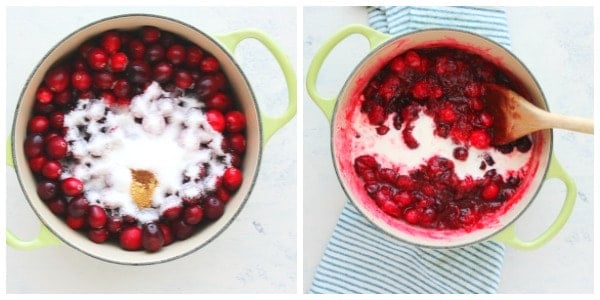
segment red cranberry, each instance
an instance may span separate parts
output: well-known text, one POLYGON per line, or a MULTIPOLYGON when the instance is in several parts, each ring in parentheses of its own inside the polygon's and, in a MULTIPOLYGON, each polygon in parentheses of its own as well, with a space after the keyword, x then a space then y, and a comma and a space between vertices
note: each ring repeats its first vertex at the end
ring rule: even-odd
POLYGON ((406 191, 404 191, 398 194, 393 197, 393 201, 399 206, 401 207, 405 207, 411 204, 413 200, 412 196, 406 191))
POLYGON ((194 226, 187 224, 183 219, 179 219, 171 223, 171 227, 172 231, 176 238, 180 240, 184 240, 188 238, 193 234, 194 230, 194 226))
POLYGON ((464 92, 465 96, 472 98, 479 97, 481 97, 484 93, 484 86, 478 83, 472 82, 466 85, 465 88, 464 92))
POLYGON ((164 244, 164 238, 163 233, 161 229, 157 223, 152 222, 142 225, 142 245, 145 250, 149 252, 155 252, 161 249, 164 244))
POLYGON ((65 199, 61 197, 57 197, 49 200, 46 203, 51 212, 58 216, 63 216, 66 214, 67 210, 67 203, 65 199))
POLYGON ((103 34, 101 44, 103 49, 110 54, 112 54, 116 52, 120 49, 121 45, 121 38, 118 32, 114 31, 108 31, 103 34))
POLYGON ((27 136, 24 143, 24 151, 25 155, 29 158, 34 157, 36 157, 42 154, 44 146, 44 140, 42 135, 40 134, 32 134, 27 136))
POLYGON ((468 157, 468 151, 466 148, 462 147, 456 147, 453 151, 453 156, 458 160, 465 161, 468 157))
POLYGON ((226 128, 228 132, 233 133, 239 132, 243 130, 246 126, 246 119, 243 113, 242 113, 238 111, 229 111, 225 116, 226 124, 226 128))
POLYGON ((206 117, 208 122, 214 130, 218 132, 222 132, 224 131, 226 126, 226 122, 225 118, 221 112, 215 109, 211 109, 206 112, 206 117))
POLYGON ((171 79, 173 72, 173 70, 172 65, 166 62, 160 62, 154 67, 153 72, 153 79, 159 83, 163 83, 167 82, 171 79))
POLYGON ((109 57, 106 51, 100 48, 93 48, 89 50, 87 58, 88 65, 93 69, 96 70, 102 70, 107 66, 109 57))
POLYGON ((228 137, 228 148, 231 152, 235 153, 240 154, 244 153, 246 148, 246 140, 243 134, 237 133, 235 133, 228 137))
POLYGON ((40 86, 37 91, 36 94, 36 99, 37 99, 39 103, 46 104, 51 103, 54 96, 53 92, 47 87, 45 86, 40 86))
POLYGON ((54 103, 60 106, 67 106, 72 100, 72 92, 68 89, 64 91, 56 94, 54 98, 54 103))
POLYGON ((193 225, 197 224, 201 222, 203 217, 203 209, 198 205, 193 205, 187 207, 184 212, 184 216, 183 217, 185 222, 191 225, 193 225))
POLYGON ((109 60, 109 64, 111 71, 119 73, 125 71, 127 67, 129 60, 126 54, 122 52, 118 52, 113 54, 112 54, 109 60))
POLYGON ((142 248, 142 231, 139 226, 133 225, 123 229, 119 237, 119 243, 122 248, 126 250, 133 251, 138 250, 142 248))
POLYGON ((40 198, 45 201, 49 200, 53 198, 57 195, 57 186, 55 181, 45 180, 43 180, 37 183, 37 193, 40 198))
POLYGON ((119 233, 121 230, 123 225, 123 221, 121 216, 116 215, 112 215, 107 217, 106 226, 107 230, 111 233, 119 233))
POLYGON ((446 107, 439 111, 439 117, 442 122, 451 123, 455 121, 456 119, 456 115, 455 113, 450 106, 446 106, 446 107))
POLYGON ((161 45, 162 45, 167 48, 174 44, 177 40, 176 36, 170 32, 162 31, 161 34, 159 41, 161 45))
POLYGON ((207 108, 212 109, 216 109, 222 112, 225 112, 233 105, 229 96, 223 93, 218 92, 206 100, 206 104, 207 108))
POLYGON ((33 173, 41 173, 43 167, 47 161, 46 157, 42 156, 35 156, 37 157, 33 157, 28 160, 28 164, 33 173))
MULTIPOLYGON (((98 89, 105 90, 111 89, 115 80, 113 73, 109 72, 99 72, 95 74, 94 73, 93 82, 94 86, 98 88, 98 89)), ((86 97, 81 96, 79 97, 83 99, 88 98, 88 97, 86 97)))
POLYGON ((176 44, 169 47, 166 54, 167 58, 171 63, 175 65, 179 65, 180 64, 186 60, 186 51, 185 47, 179 44, 176 44))
POLYGON ((404 218, 407 222, 411 224, 415 224, 419 223, 420 219, 420 215, 418 211, 419 210, 412 208, 414 209, 409 209, 404 212, 404 218))
POLYGON ((89 205, 88 199, 82 196, 78 196, 73 198, 72 198, 68 204, 68 212, 70 216, 77 217, 81 217, 85 215, 88 209, 89 205))
POLYGON ((164 242, 163 246, 166 246, 172 243, 173 242, 173 238, 171 230, 169 226, 163 223, 160 223, 159 226, 161 231, 162 231, 164 242))
POLYGON ((221 202, 226 203, 230 200, 231 195, 230 194, 227 190, 223 188, 219 188, 215 193, 215 195, 221 202))
POLYGON ((402 74, 405 70, 406 69, 406 65, 402 57, 400 56, 399 56, 395 58, 390 62, 390 67, 391 71, 398 75, 398 74, 402 74))
POLYGON ((145 61, 141 60, 135 60, 131 62, 127 68, 127 77, 130 81, 134 83, 143 84, 150 81, 152 74, 152 70, 150 66, 145 61))
POLYGON ((103 243, 108 239, 109 235, 109 233, 107 229, 103 228, 99 228, 97 229, 93 228, 88 231, 88 238, 92 241, 96 243, 103 243))
POLYGON ((70 196, 76 196, 80 195, 83 191, 84 186, 82 182, 78 178, 72 177, 71 177, 64 179, 61 183, 61 189, 65 195, 70 196))
POLYGON ((72 215, 67 215, 66 220, 67 225, 71 228, 75 230, 77 230, 83 228, 85 225, 85 218, 82 216, 78 217, 70 216, 72 215))
POLYGON ((516 147, 519 152, 525 153, 529 151, 531 149, 532 145, 531 141, 528 136, 523 136, 525 137, 520 138, 515 141, 516 147))
POLYGON ((198 95, 199 99, 205 99, 212 96, 219 91, 223 89, 226 83, 226 79, 222 73, 213 74, 201 77, 195 85, 195 90, 198 95))
POLYGON ((233 191, 237 190, 240 186, 243 180, 243 176, 241 171, 235 167, 231 167, 226 169, 223 175, 223 183, 226 188, 231 191, 233 191))
POLYGON ((174 206, 169 208, 163 212, 162 216, 165 220, 172 221, 178 219, 182 212, 183 208, 182 206, 174 206))
POLYGON ((481 124, 485 127, 491 127, 493 124, 493 119, 492 115, 486 112, 482 112, 479 116, 479 120, 481 124))
POLYGON ((202 72, 209 73, 216 72, 219 68, 219 63, 217 59, 211 56, 207 56, 201 61, 200 65, 200 69, 202 72))
POLYGON ((125 97, 129 97, 131 91, 131 87, 128 81, 124 79, 120 79, 116 81, 115 80, 112 90, 115 96, 121 98, 125 97))
POLYGON ((141 31, 141 38, 144 43, 147 44, 155 43, 159 41, 161 35, 161 31, 157 28, 152 26, 144 26, 141 31))
POLYGON ((383 107, 379 105, 374 105, 368 115, 369 123, 372 125, 381 125, 385 121, 386 117, 385 111, 383 107))
POLYGON ((406 64, 413 68, 417 68, 421 66, 421 58, 419 54, 412 50, 410 50, 405 54, 405 58, 406 64))
POLYGON ((129 42, 129 53, 131 54, 132 58, 137 60, 142 59, 144 58, 146 50, 146 48, 142 41, 138 39, 134 39, 129 42))
POLYGON ((146 48, 145 58, 149 63, 153 64, 158 62, 164 60, 165 56, 165 50, 163 46, 159 44, 153 44, 149 46, 146 48))
POLYGON ((473 145, 475 148, 480 149, 487 149, 490 145, 491 139, 489 135, 486 131, 482 130, 476 130, 471 133, 469 140, 472 146, 473 145))
POLYGON ((492 182, 484 186, 481 192, 481 197, 485 200, 492 200, 496 198, 498 196, 500 188, 497 184, 492 182))
POLYGON ((419 100, 427 98, 429 95, 429 85, 426 81, 422 80, 423 81, 418 81, 413 87, 411 92, 414 98, 419 100))
POLYGON ((54 111, 56 112, 51 113, 49 117, 49 122, 51 127, 55 129, 62 129, 64 125, 64 113, 58 111, 54 111))
POLYGON ((45 163, 42 168, 41 172, 43 176, 49 179, 53 180, 58 179, 62 172, 62 166, 60 162, 54 160, 50 160, 45 163))
POLYGON ((69 86, 70 78, 69 70, 65 67, 58 67, 51 70, 46 74, 45 79, 46 86, 52 91, 56 93, 59 93, 65 90, 69 86))
POLYGON ((100 99, 102 99, 106 105, 110 107, 111 106, 117 101, 116 97, 112 92, 108 91, 103 91, 100 96, 100 99))
POLYGON ((28 128, 29 132, 34 133, 45 133, 48 129, 50 124, 48 118, 44 116, 35 116, 30 119, 30 120, 28 124, 28 128))
POLYGON ((383 202, 381 208, 385 213, 393 217, 398 218, 403 214, 397 204, 392 201, 388 200, 383 202))
POLYGON ((194 67, 199 65, 202 60, 203 56, 203 54, 202 50, 198 47, 193 45, 187 47, 186 56, 186 60, 185 58, 186 64, 190 67, 194 67))
POLYGON ((173 79, 176 86, 181 89, 186 89, 190 88, 193 84, 194 82, 190 72, 189 72, 185 70, 177 70, 179 71, 175 71, 174 75, 174 79, 173 79))
POLYGON ((82 91, 87 91, 91 86, 92 82, 92 78, 89 74, 89 73, 84 70, 78 70, 73 73, 71 79, 72 86, 76 89, 82 91))
POLYGON ((210 220, 216 220, 220 218, 223 214, 224 212, 224 203, 217 198, 213 196, 209 196, 206 200, 204 204, 204 215, 210 220))
POLYGON ((55 159, 59 159, 64 158, 68 150, 68 145, 66 141, 63 137, 59 136, 54 136, 47 141, 46 149, 46 153, 47 153, 49 158, 55 159))

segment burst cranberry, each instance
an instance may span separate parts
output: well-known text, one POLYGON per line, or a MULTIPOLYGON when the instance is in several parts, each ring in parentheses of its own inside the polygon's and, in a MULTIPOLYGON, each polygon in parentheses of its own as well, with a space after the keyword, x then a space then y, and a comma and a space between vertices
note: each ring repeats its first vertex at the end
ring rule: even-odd
POLYGON ((106 51, 100 48, 93 48, 89 50, 87 58, 88 65, 94 70, 102 70, 106 67, 108 63, 109 57, 106 51))
POLYGON ((194 226, 192 225, 187 224, 183 219, 179 219, 171 223, 171 228, 173 233, 177 239, 182 240, 189 238, 193 233, 194 231, 194 226))
POLYGON ((420 219, 420 215, 418 211, 419 210, 412 208, 414 209, 409 209, 404 212, 404 218, 408 223, 415 224, 419 223, 420 219))
POLYGON ((398 75, 398 74, 402 74, 405 70, 406 68, 406 64, 401 56, 399 56, 395 58, 390 62, 390 67, 391 71, 398 75))
POLYGON ((184 212, 184 216, 183 217, 185 222, 191 225, 194 225, 199 223, 202 219, 204 212, 203 214, 203 209, 198 205, 194 205, 187 207, 184 212))
POLYGON ((231 100, 229 96, 223 93, 218 92, 213 96, 207 99, 206 104, 207 108, 212 109, 216 109, 222 112, 226 111, 230 108, 232 104, 231 100))
POLYGON ((43 180, 37 183, 37 193, 40 198, 45 201, 49 200, 53 198, 57 195, 57 186, 55 181, 45 180, 43 180))
POLYGON ((492 182, 484 186, 481 192, 481 197, 485 200, 491 200, 495 199, 498 195, 500 190, 499 186, 495 183, 492 182))
POLYGON ((40 86, 37 91, 36 94, 36 98, 38 102, 43 104, 47 104, 51 102, 54 96, 53 92, 47 87, 45 86, 40 86))
POLYGON ((411 91, 414 98, 419 100, 427 98, 429 95, 429 84, 425 81, 418 81, 413 87, 411 91))
POLYGON ((160 83, 164 83, 169 81, 171 78, 173 73, 173 69, 171 65, 167 62, 161 62, 154 66, 153 73, 153 79, 160 83))
POLYGON ((107 229, 103 228, 100 228, 96 229, 90 229, 88 232, 88 238, 92 241, 96 243, 103 243, 108 239, 109 235, 109 233, 107 229))
POLYGON ((145 250, 149 252, 155 252, 161 249, 165 243, 163 233, 161 229, 157 223, 151 222, 143 225, 142 228, 142 245, 145 250))
POLYGON ((382 210, 387 214, 393 217, 397 218, 401 216, 402 214, 401 210, 400 209, 397 204, 392 201, 388 200, 389 201, 384 201, 381 207, 382 210))
POLYGON ((204 204, 204 215, 210 220, 216 220, 220 218, 223 214, 224 212, 224 203, 217 198, 213 196, 207 198, 204 204))
POLYGON ((45 83, 48 88, 55 93, 59 93, 65 90, 69 86, 70 78, 69 70, 65 67, 59 67, 51 70, 46 74, 45 79, 45 83))
POLYGON ((378 92, 381 97, 386 101, 388 101, 392 99, 397 93, 397 91, 400 85, 400 80, 398 77, 394 76, 387 76, 379 88, 378 92))
POLYGON ((472 110, 476 111, 480 111, 482 110, 484 106, 483 101, 479 98, 473 98, 469 99, 469 105, 472 110))
POLYGON ((411 204, 413 200, 412 196, 406 191, 404 191, 398 194, 393 197, 393 201, 400 207, 405 207, 411 204))
POLYGON ((243 180, 243 176, 241 171, 238 169, 233 167, 229 167, 231 168, 226 169, 223 175, 223 183, 225 187, 231 191, 237 190, 240 186, 243 180))
POLYGON ((190 67, 194 67, 199 65, 202 60, 203 56, 203 52, 199 47, 192 45, 193 46, 188 46, 186 50, 186 57, 185 61, 188 66, 190 67))
POLYGON ((103 34, 102 37, 101 43, 102 47, 107 53, 112 54, 116 52, 120 49, 121 45, 121 38, 118 32, 114 31, 108 31, 103 34))
POLYGON ((63 216, 66 214, 67 210, 67 203, 65 199, 61 197, 57 197, 49 200, 46 203, 51 212, 58 216, 63 216))
POLYGON ((410 50, 412 51, 408 51, 405 55, 405 58, 406 64, 413 68, 417 68, 421 66, 421 59, 420 55, 416 53, 417 52, 410 50))
POLYGON ((130 81, 134 83, 143 84, 150 81, 152 74, 152 70, 149 64, 142 60, 135 60, 128 65, 127 70, 127 77, 130 81))
POLYGON ((453 156, 458 160, 465 161, 468 157, 468 151, 466 148, 462 147, 456 147, 453 151, 453 156))
POLYGON ((171 45, 167 50, 166 58, 173 64, 175 65, 179 65, 180 64, 186 60, 186 51, 185 47, 179 44, 174 44, 176 45, 171 45))
POLYGON ((78 196, 73 198, 69 201, 68 208, 68 212, 70 216, 77 217, 81 217, 85 215, 88 209, 89 205, 88 199, 82 196, 78 196))
POLYGON ((162 216, 165 220, 172 221, 176 220, 181 215, 183 208, 182 206, 174 206, 169 208, 163 212, 162 216))
POLYGON ((73 177, 70 177, 63 180, 62 179, 61 185, 61 189, 65 195, 70 196, 76 196, 80 195, 83 191, 84 186, 82 182, 82 181, 77 178, 73 177))
POLYGON ((141 38, 144 43, 149 44, 158 42, 161 36, 161 32, 158 28, 151 26, 144 26, 141 31, 141 38))
POLYGON ((113 54, 112 54, 109 60, 109 64, 111 71, 116 72, 122 72, 126 70, 129 60, 126 54, 122 52, 118 52, 113 54))
POLYGON ((49 158, 55 159, 59 159, 64 158, 68 150, 68 145, 64 138, 60 136, 54 136, 47 141, 46 150, 47 155, 48 154, 49 158))
POLYGON ((246 119, 244 115, 244 114, 239 111, 229 111, 225 116, 226 124, 226 128, 228 132, 232 133, 236 133, 242 131, 246 126, 246 119))
POLYGON ((464 92, 465 96, 466 96, 471 98, 480 97, 484 94, 484 90, 483 85, 477 83, 471 82, 471 83, 466 84, 464 92))
POLYGON ((71 228, 75 230, 77 230, 83 228, 85 225, 85 218, 82 216, 78 217, 70 216, 72 215, 67 215, 66 220, 67 225, 71 228))
POLYGON ((200 66, 200 70, 206 73, 210 73, 215 72, 219 69, 219 64, 218 60, 214 57, 210 56, 207 56, 201 61, 200 66))
POLYGON ((172 243, 173 242, 173 238, 171 230, 169 226, 163 223, 160 223, 159 226, 161 231, 162 231, 164 242, 163 246, 166 246, 172 243))
POLYGON ((374 105, 368 115, 369 123, 372 125, 382 125, 386 118, 385 111, 383 107, 379 105, 374 105))
POLYGON ((43 176, 49 179, 58 179, 62 172, 62 166, 60 162, 54 160, 50 160, 45 163, 42 168, 41 172, 43 176))
POLYGON ((179 71, 175 71, 173 80, 176 86, 181 89, 186 89, 190 88, 193 84, 194 82, 193 78, 189 72, 185 70, 177 70, 179 71))
POLYGON ((41 173, 43 167, 47 161, 46 157, 42 156, 35 156, 37 157, 33 157, 28 160, 28 164, 33 173, 41 173))
POLYGON ((119 236, 119 243, 122 248, 126 250, 133 251, 138 250, 142 248, 142 231, 139 226, 134 225, 126 228, 122 230, 121 234, 119 236))
POLYGON ((475 148, 480 149, 487 149, 490 145, 491 139, 489 135, 486 131, 482 130, 476 130, 471 133, 469 140, 472 146, 473 145, 475 148))
POLYGON ((215 109, 211 109, 206 112, 206 117, 208 122, 214 130, 218 132, 222 132, 224 131, 226 126, 226 122, 225 118, 221 112, 215 109))
POLYGON ((44 133, 48 130, 49 126, 49 121, 47 117, 43 116, 35 116, 30 119, 30 120, 28 124, 28 128, 29 132, 34 133, 44 133))
POLYGON ((446 106, 446 107, 441 110, 440 109, 439 117, 442 122, 445 122, 450 123, 455 121, 456 119, 456 115, 455 113, 450 106, 446 106))

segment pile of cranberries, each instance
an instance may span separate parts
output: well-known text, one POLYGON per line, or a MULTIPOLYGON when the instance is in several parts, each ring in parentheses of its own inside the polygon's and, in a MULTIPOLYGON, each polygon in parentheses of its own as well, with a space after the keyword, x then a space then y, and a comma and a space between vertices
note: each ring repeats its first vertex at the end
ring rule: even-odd
MULTIPOLYGON (((401 136, 408 149, 417 149, 420 143, 412 136, 413 123, 422 111, 435 121, 434 135, 451 140, 454 144, 453 155, 455 160, 466 161, 471 147, 481 150, 494 148, 505 154, 515 151, 528 152, 533 144, 528 136, 505 145, 492 146, 494 117, 486 109, 486 104, 482 97, 485 91, 483 83, 494 83, 516 89, 515 85, 504 72, 480 56, 449 47, 439 47, 424 49, 413 49, 396 56, 373 77, 363 91, 363 100, 360 107, 362 113, 367 115, 369 123, 379 135, 386 135, 390 129, 384 123, 391 116, 395 130, 402 130, 401 136)), ((380 209, 389 215, 420 227, 436 229, 467 229, 475 227, 484 214, 495 211, 514 195, 522 179, 516 176, 504 178, 493 169, 494 161, 491 156, 484 156, 479 167, 482 171, 489 167, 482 178, 459 178, 454 171, 454 161, 438 156, 425 158, 426 163, 404 175, 391 168, 382 168, 372 155, 364 155, 356 158, 354 162, 355 171, 364 183, 364 188, 380 209)))
POLYGON ((208 223, 221 217, 231 194, 241 186, 243 174, 240 169, 246 146, 245 126, 246 122, 244 114, 237 109, 234 97, 218 60, 200 47, 172 33, 150 26, 131 31, 110 30, 83 43, 77 50, 53 66, 45 75, 43 82, 37 90, 35 104, 28 125, 24 151, 37 182, 37 193, 53 213, 65 219, 67 225, 86 234, 92 242, 101 243, 112 240, 127 250, 157 251, 176 240, 184 240, 208 223), (133 96, 140 94, 154 81, 160 83, 161 87, 175 97, 183 95, 193 97, 204 103, 206 116, 213 129, 224 134, 222 149, 232 156, 232 164, 218 180, 216 191, 199 199, 183 199, 182 204, 166 210, 158 221, 141 225, 134 217, 117 215, 88 201, 84 196, 85 183, 74 177, 62 178, 63 165, 71 159, 70 146, 65 140, 66 129, 64 125, 65 115, 77 105, 78 99, 101 99, 109 106, 128 106, 133 96))

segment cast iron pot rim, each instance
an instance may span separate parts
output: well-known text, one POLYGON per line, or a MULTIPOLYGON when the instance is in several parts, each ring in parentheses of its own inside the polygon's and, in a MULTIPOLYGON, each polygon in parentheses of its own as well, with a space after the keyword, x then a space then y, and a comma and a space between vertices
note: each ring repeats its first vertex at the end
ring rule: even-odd
MULTIPOLYGON (((175 260, 188 255, 202 248, 210 243, 224 232, 233 222, 238 216, 243 209, 256 183, 261 164, 263 143, 261 115, 258 109, 258 104, 253 90, 245 74, 228 49, 224 48, 217 40, 210 35, 191 25, 182 21, 159 15, 143 13, 126 13, 103 18, 80 27, 66 36, 54 45, 39 61, 26 80, 20 94, 14 113, 11 137, 12 143, 12 156, 18 181, 22 191, 29 204, 40 221, 51 231, 54 236, 58 237, 61 241, 75 249, 91 257, 107 262, 123 265, 150 265, 163 263, 175 260), (23 97, 33 77, 49 55, 67 40, 79 33, 80 31, 100 23, 126 17, 148 17, 161 19, 177 23, 193 30, 207 38, 214 44, 227 56, 244 80, 245 85, 252 96, 252 107, 257 115, 258 125, 258 150, 256 160, 256 169, 254 173, 248 191, 241 201, 240 206, 231 218, 223 227, 207 240, 199 245, 181 253, 165 259, 158 260, 139 263, 134 263, 111 259, 94 255, 82 249, 76 244, 58 234, 52 227, 48 226, 47 222, 35 208, 29 195, 21 179, 21 174, 16 157, 17 150, 14 142, 17 130, 16 125, 18 115, 23 101, 23 97)), ((152 24, 140 24, 140 26, 150 25, 153 26, 152 24)), ((152 253, 143 252, 146 255, 152 255, 152 253)), ((181 240, 180 242, 189 242, 189 240, 181 240)), ((23 151, 20 147, 18 151, 23 151)), ((42 199, 33 199, 37 201, 42 199)))
MULTIPOLYGON (((531 78, 540 92, 543 101, 549 112, 548 103, 539 83, 526 65, 511 51, 498 43, 484 36, 463 30, 439 27, 435 28, 422 29, 399 35, 394 35, 369 51, 367 55, 363 57, 348 76, 345 81, 336 98, 330 126, 330 148, 335 171, 338 180, 344 192, 351 202, 364 217, 378 230, 399 241, 418 247, 434 249, 451 249, 469 246, 478 243, 488 240, 515 222, 530 206, 537 196, 540 190, 543 185, 543 181, 537 186, 535 191, 525 207, 507 223, 486 235, 481 238, 469 242, 453 245, 442 245, 438 246, 432 245, 424 245, 414 241, 401 238, 389 232, 392 230, 383 229, 371 220, 363 211, 359 203, 343 184, 344 180, 340 172, 336 158, 334 140, 335 127, 334 124, 340 103, 340 99, 341 91, 347 90, 351 84, 350 79, 356 75, 358 68, 374 55, 380 50, 390 44, 395 42, 400 39, 416 34, 424 32, 436 31, 455 32, 470 35, 476 38, 482 39, 487 41, 502 49, 508 55, 516 60, 524 69, 531 78)), ((548 162, 543 171, 543 178, 546 177, 551 162, 551 158, 553 150, 553 134, 552 129, 547 129, 550 131, 549 140, 548 162)))

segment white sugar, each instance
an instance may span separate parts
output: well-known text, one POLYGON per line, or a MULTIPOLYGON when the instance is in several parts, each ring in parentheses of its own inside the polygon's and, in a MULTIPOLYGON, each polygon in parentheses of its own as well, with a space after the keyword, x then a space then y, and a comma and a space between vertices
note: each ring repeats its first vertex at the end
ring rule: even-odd
POLYGON ((224 136, 212 129, 202 111, 203 104, 194 98, 184 97, 172 98, 160 88, 159 83, 152 83, 144 93, 133 97, 130 106, 126 108, 107 108, 102 100, 80 100, 74 110, 65 115, 65 125, 68 129, 65 137, 70 145, 69 149, 76 162, 65 161, 65 171, 61 177, 74 176, 84 181, 85 195, 90 201, 97 202, 106 208, 118 210, 121 215, 130 215, 135 217, 142 223, 157 220, 166 209, 181 204, 181 197, 198 197, 213 191, 216 185, 216 178, 223 175, 225 169, 231 165, 231 157, 220 148, 224 136), (153 173, 158 181, 152 199, 152 208, 140 209, 130 196, 131 170, 145 170, 153 173), (200 178, 200 166, 206 165, 206 177, 200 178), (185 176, 191 178, 187 183, 183 183, 185 176))

